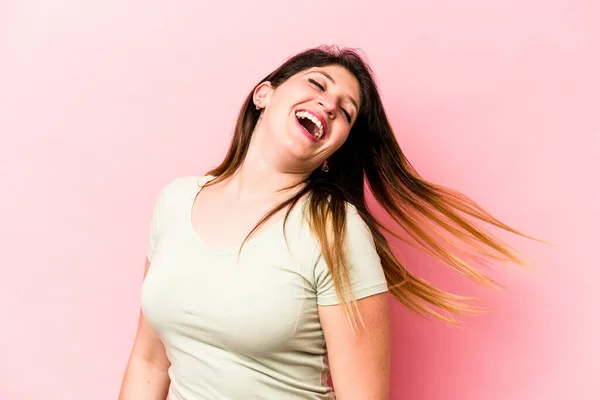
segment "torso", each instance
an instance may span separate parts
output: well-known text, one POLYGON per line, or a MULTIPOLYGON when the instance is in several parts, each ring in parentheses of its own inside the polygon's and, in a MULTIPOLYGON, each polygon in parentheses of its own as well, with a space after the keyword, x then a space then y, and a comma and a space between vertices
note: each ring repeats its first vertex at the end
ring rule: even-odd
MULTIPOLYGON (((209 177, 192 177, 175 178, 161 193, 152 219, 149 258, 152 264, 145 278, 142 290, 142 311, 148 323, 161 338, 171 365, 169 369, 169 398, 173 400, 203 399, 251 399, 328 400, 334 398, 332 387, 328 386, 329 369, 326 345, 317 307, 339 304, 329 271, 304 215, 304 200, 293 208, 284 230, 283 222, 285 210, 271 219, 245 245, 240 253, 239 246, 247 234, 269 209, 284 198, 245 204, 236 203, 218 190, 218 186, 204 186, 209 177)), ((360 298, 387 291, 385 276, 373 247, 356 244, 371 243, 366 226, 357 223, 358 216, 355 211, 349 214, 350 250, 355 295, 360 298)))
POLYGON ((239 258, 237 248, 254 225, 273 204, 259 203, 245 208, 228 199, 219 190, 209 191, 204 178, 185 177, 172 183, 161 207, 159 238, 142 291, 142 310, 148 323, 160 336, 171 364, 169 398, 175 400, 202 399, 241 399, 278 398, 300 400, 325 400, 334 397, 327 381, 329 374, 324 337, 317 312, 317 279, 324 273, 315 266, 319 251, 302 217, 300 208, 295 208, 286 227, 289 241, 283 236, 282 221, 283 213, 271 220, 247 242, 239 258))

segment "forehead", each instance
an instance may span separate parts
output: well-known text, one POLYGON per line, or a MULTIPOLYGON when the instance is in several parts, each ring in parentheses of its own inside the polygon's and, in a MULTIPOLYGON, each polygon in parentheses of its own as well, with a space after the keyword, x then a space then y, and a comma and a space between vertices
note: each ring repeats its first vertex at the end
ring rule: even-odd
POLYGON ((348 96, 352 97, 360 106, 360 85, 356 77, 349 71, 345 68, 337 65, 329 65, 327 66, 311 68, 298 74, 299 78, 307 75, 316 74, 321 76, 329 81, 329 84, 334 86, 348 96))

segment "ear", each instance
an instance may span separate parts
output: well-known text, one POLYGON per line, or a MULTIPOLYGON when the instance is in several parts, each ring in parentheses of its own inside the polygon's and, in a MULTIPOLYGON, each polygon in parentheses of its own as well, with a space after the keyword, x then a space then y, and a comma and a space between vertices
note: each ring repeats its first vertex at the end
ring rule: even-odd
POLYGON ((255 88, 253 96, 254 103, 257 108, 265 108, 270 101, 271 96, 273 89, 271 83, 267 81, 261 83, 255 88))

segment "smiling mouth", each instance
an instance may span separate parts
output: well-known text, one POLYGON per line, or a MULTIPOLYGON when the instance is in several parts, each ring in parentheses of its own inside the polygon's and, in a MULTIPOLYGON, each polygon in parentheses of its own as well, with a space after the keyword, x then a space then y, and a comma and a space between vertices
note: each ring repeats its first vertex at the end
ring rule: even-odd
POLYGON ((317 139, 321 139, 324 134, 324 128, 320 120, 315 116, 308 112, 304 111, 300 111, 296 113, 296 117, 301 125, 303 126, 305 130, 317 139))

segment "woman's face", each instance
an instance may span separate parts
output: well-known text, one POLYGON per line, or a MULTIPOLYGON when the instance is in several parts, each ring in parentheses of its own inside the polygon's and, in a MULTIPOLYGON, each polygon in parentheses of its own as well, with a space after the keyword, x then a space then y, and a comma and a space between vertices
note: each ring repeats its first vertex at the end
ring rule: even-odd
POLYGON ((261 130, 262 136, 274 146, 278 156, 282 158, 282 164, 291 165, 304 172, 310 172, 319 166, 345 142, 357 116, 360 105, 360 89, 356 77, 343 67, 333 65, 329 66, 312 68, 294 75, 274 90, 267 81, 255 89, 254 102, 264 109, 262 118, 257 128, 261 130))

